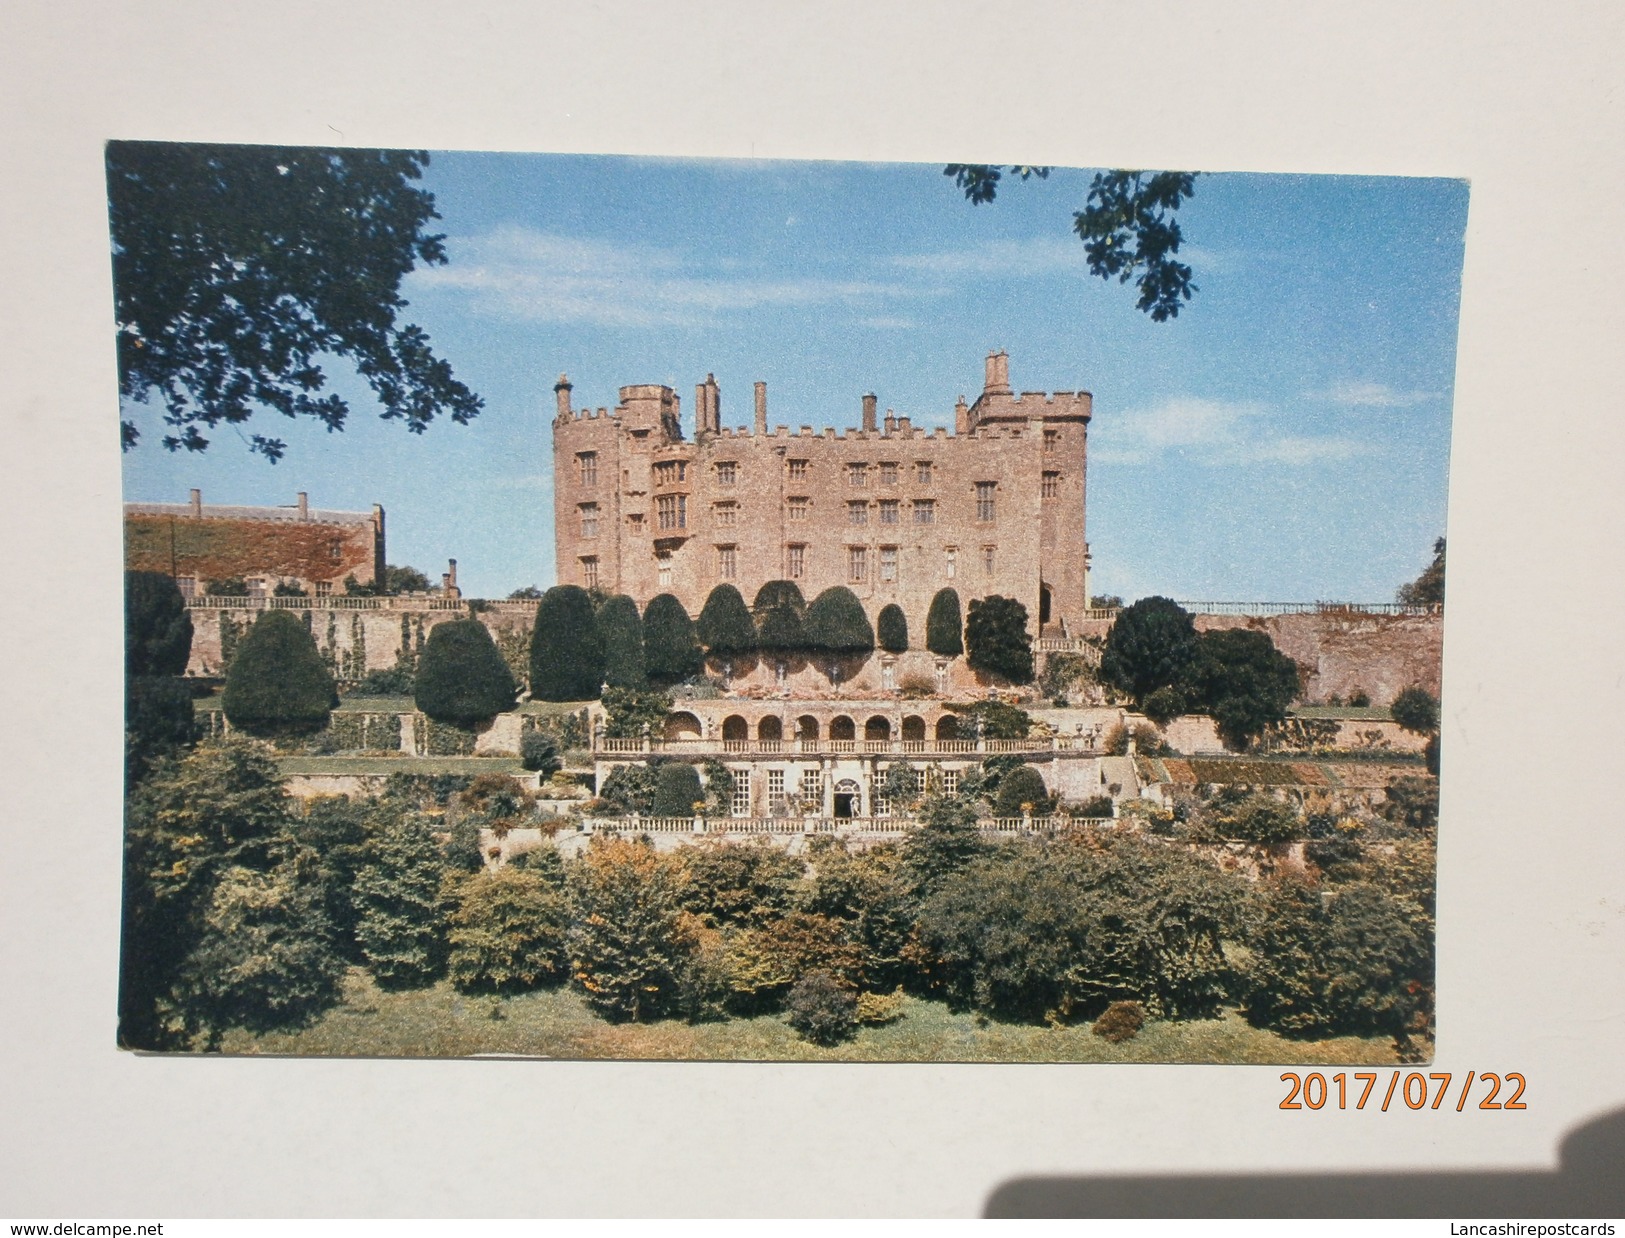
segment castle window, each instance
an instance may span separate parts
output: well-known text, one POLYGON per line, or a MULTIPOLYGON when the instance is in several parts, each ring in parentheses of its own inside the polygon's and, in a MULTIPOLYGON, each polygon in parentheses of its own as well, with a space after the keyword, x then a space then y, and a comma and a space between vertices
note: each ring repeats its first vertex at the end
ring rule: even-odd
POLYGON ((750 788, 751 776, 750 770, 735 770, 733 792, 730 805, 731 815, 735 817, 749 817, 751 802, 750 788))
POLYGON ((787 517, 790 522, 804 522, 808 519, 809 501, 806 497, 793 497, 787 500, 787 517))
POLYGON ((667 553, 657 556, 657 577, 658 587, 664 590, 669 589, 672 584, 672 566, 670 557, 667 553))
POLYGON ((672 530, 686 528, 686 496, 678 495, 669 495, 657 497, 657 510, 658 526, 660 530, 672 530))
POLYGON ((848 511, 848 524, 853 525, 864 525, 868 523, 868 504, 864 501, 849 501, 847 505, 848 511))
POLYGON ((583 452, 576 455, 579 483, 584 486, 593 486, 597 484, 598 456, 596 452, 583 452))
POLYGON ((880 462, 879 467, 879 481, 882 486, 893 486, 897 484, 898 478, 898 466, 896 462, 880 462))
POLYGON ((1058 497, 1060 476, 1058 472, 1047 471, 1042 474, 1041 491, 1041 498, 1053 498, 1058 497))
POLYGON ((633 536, 642 536, 645 531, 645 516, 641 513, 636 513, 628 516, 628 533, 633 536))
POLYGON ((944 566, 946 579, 955 579, 957 572, 957 547, 945 547, 944 556, 944 566))
POLYGON ((720 579, 730 581, 736 578, 737 562, 737 547, 730 545, 717 547, 717 574, 720 579))
POLYGON ((942 773, 942 788, 944 793, 949 796, 957 795, 959 789, 960 771, 956 769, 945 769, 942 773))
POLYGON ((849 547, 849 580, 855 583, 865 581, 867 577, 867 547, 849 547))
POLYGON ((732 502, 720 502, 713 505, 713 516, 716 525, 720 527, 735 527, 739 504, 732 502))
POLYGON ((915 466, 916 472, 916 483, 922 485, 932 485, 933 473, 932 461, 917 461, 915 466))
POLYGON ((847 467, 849 485, 861 488, 867 486, 868 467, 866 463, 849 463, 847 467))
POLYGON ((996 518, 996 503, 995 499, 996 483, 991 481, 976 482, 976 500, 977 520, 981 522, 993 522, 996 518))
POLYGON ((599 530, 599 506, 595 503, 578 505, 580 536, 584 538, 597 538, 599 530))
POLYGON ((655 465, 656 481, 657 485, 670 485, 686 481, 686 461, 665 461, 655 465))
POLYGON ((717 479, 718 485, 731 486, 736 485, 737 477, 737 462, 732 461, 718 462, 716 466, 717 479))
POLYGON ((992 577, 996 570, 996 547, 991 545, 983 545, 982 550, 982 564, 985 577, 992 577))
POLYGON ((880 581, 885 582, 892 582, 897 579, 898 559, 898 547, 880 547, 879 560, 880 581))
POLYGON ((314 583, 314 595, 319 598, 328 597, 332 595, 332 582, 328 581, 318 581, 314 583))
POLYGON ((935 512, 934 500, 926 499, 922 500, 915 500, 913 504, 913 516, 915 524, 933 524, 935 512))
POLYGON ((805 572, 805 545, 794 544, 787 547, 787 570, 789 579, 796 580, 804 578, 805 572))
POLYGON ((1045 430, 1043 437, 1043 449, 1045 453, 1053 453, 1058 449, 1059 441, 1059 432, 1055 430, 1045 430))
POLYGON ((899 500, 882 500, 879 505, 879 513, 880 523, 894 525, 899 523, 899 500))
POLYGON ((808 461, 804 459, 790 459, 788 463, 789 481, 806 481, 808 468, 808 461))
POLYGON ((198 595, 197 580, 196 576, 176 576, 176 583, 181 593, 184 598, 191 598, 198 595))
POLYGON ((585 557, 581 559, 583 586, 589 589, 597 588, 599 584, 599 560, 595 557, 585 557))
POLYGON ((816 803, 821 800, 822 782, 821 772, 814 768, 804 768, 801 773, 800 786, 800 796, 805 801, 816 803))
POLYGON ((783 769, 769 769, 767 773, 767 797, 770 805, 778 805, 784 800, 785 792, 785 775, 783 769))

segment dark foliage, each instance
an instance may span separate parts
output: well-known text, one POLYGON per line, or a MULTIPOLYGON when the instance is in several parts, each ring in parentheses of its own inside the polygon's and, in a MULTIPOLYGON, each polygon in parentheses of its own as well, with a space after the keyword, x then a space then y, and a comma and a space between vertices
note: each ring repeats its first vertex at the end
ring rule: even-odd
POLYGON ((722 583, 712 589, 696 622, 696 637, 710 655, 721 658, 748 654, 755 650, 757 641, 755 625, 740 593, 732 584, 722 583))
POLYGON ((775 580, 764 584, 757 592, 752 609, 757 631, 757 647, 764 652, 794 653, 802 651, 807 643, 804 625, 806 604, 800 588, 793 581, 775 580))
POLYGON ((938 889, 948 878, 985 853, 989 844, 983 840, 977 827, 975 810, 961 799, 933 797, 921 808, 921 825, 906 836, 902 845, 903 865, 915 896, 923 898, 938 889))
POLYGON ((174 580, 164 573, 128 570, 125 574, 125 675, 134 677, 179 676, 185 673, 193 637, 193 627, 182 595, 174 580))
POLYGON ((1143 1027, 1146 1020, 1144 1008, 1139 1002, 1120 1001, 1111 1003, 1091 1027, 1092 1033, 1114 1044, 1124 1042, 1136 1036, 1143 1027))
POLYGON ((357 912, 356 937, 361 953, 378 984, 385 989, 404 989, 425 986, 443 974, 446 952, 445 924, 441 904, 441 885, 447 869, 443 850, 433 837, 429 820, 416 814, 403 814, 389 821, 374 839, 367 863, 358 871, 353 896, 357 912))
POLYGON ((128 677, 125 682, 125 765, 126 789, 131 788, 143 778, 158 758, 176 754, 194 744, 198 734, 190 685, 180 678, 158 677, 128 677))
POLYGON ((1244 750, 1268 727, 1285 719, 1287 706, 1298 695, 1300 684, 1296 663, 1278 651, 1267 634, 1255 630, 1229 629, 1203 633, 1186 668, 1182 685, 1188 697, 1212 717, 1223 742, 1234 750, 1244 750))
MULTIPOLYGON (((113 141, 106 148, 121 397, 140 403, 157 395, 164 405, 165 447, 201 451, 209 445, 201 430, 246 422, 259 408, 316 420, 332 431, 343 428, 349 408, 338 394, 319 395, 326 381, 320 362, 333 356, 351 360, 376 393, 385 419, 398 419, 420 434, 439 412, 466 424, 483 405, 431 351, 428 337, 417 325, 396 326, 401 281, 418 264, 444 264, 443 238, 423 231, 437 216, 432 195, 415 186, 429 157, 421 152, 113 141)), ((283 441, 254 433, 250 448, 274 462, 286 451, 283 441)), ((140 436, 135 424, 125 421, 121 434, 127 450, 140 436)))
POLYGON ((962 614, 959 596, 953 588, 942 588, 935 594, 928 611, 926 633, 926 646, 929 651, 942 657, 954 657, 964 653, 962 614))
POLYGON ((447 974, 457 988, 466 992, 516 993, 563 980, 566 974, 566 943, 569 924, 568 902, 559 888, 538 870, 508 865, 494 872, 480 872, 456 886, 456 904, 449 917, 447 974))
POLYGON ((1195 651, 1197 638, 1192 617, 1169 598, 1154 596, 1141 599, 1119 612, 1108 635, 1099 670, 1101 680, 1142 703, 1156 690, 1179 683, 1195 651))
POLYGON ((880 648, 891 653, 903 653, 909 648, 908 627, 906 617, 901 607, 893 603, 885 606, 878 614, 876 624, 877 640, 880 648))
POLYGON ((1293 807, 1264 792, 1249 795, 1233 803, 1217 807, 1209 816, 1214 827, 1223 838, 1262 844, 1271 844, 1287 842, 1304 836, 1307 830, 1307 822, 1293 807))
POLYGON ((431 719, 467 729, 472 728, 513 707, 518 689, 512 674, 485 625, 474 618, 437 623, 430 631, 419 662, 414 684, 414 697, 417 708, 431 719))
POLYGON ((949 710, 960 717, 959 732, 964 738, 978 735, 987 739, 1019 739, 1028 737, 1032 724, 1031 715, 1021 708, 1000 701, 982 700, 969 705, 954 703, 948 705, 949 710))
POLYGON ((333 679, 306 625, 288 610, 270 610, 261 614, 238 648, 227 676, 221 704, 231 725, 256 736, 315 732, 326 725, 330 712, 338 703, 333 679))
POLYGON ((1030 683, 1035 675, 1031 636, 1027 627, 1028 614, 1024 605, 1016 599, 994 595, 972 601, 969 605, 964 634, 967 662, 972 668, 1001 676, 1012 683, 1030 683))
POLYGON ((791 988, 785 999, 786 1020, 801 1036, 815 1044, 827 1046, 836 1044, 850 1036, 856 1029, 857 999, 853 992, 827 971, 812 971, 801 977, 791 988))
POLYGON ((604 678, 608 685, 619 688, 640 689, 646 685, 646 677, 642 622, 635 601, 627 595, 617 594, 608 598, 598 610, 597 619, 604 652, 605 667, 604 678))
POLYGON ((703 653, 697 639, 694 624, 679 600, 673 594, 663 593, 652 599, 645 609, 643 620, 643 634, 646 674, 652 684, 668 686, 685 680, 699 673, 703 666, 703 653))
POLYGON ((368 857, 369 813, 381 812, 380 802, 360 802, 342 797, 320 797, 310 801, 303 815, 291 818, 290 834, 308 855, 308 874, 320 887, 322 911, 331 930, 334 947, 348 962, 359 964, 364 961, 355 935, 358 918, 353 889, 356 876, 368 857))
POLYGON ((646 763, 636 763, 616 767, 607 774, 598 790, 598 798, 604 802, 606 811, 614 815, 622 815, 635 812, 641 815, 652 815, 657 787, 658 771, 663 763, 657 760, 646 763))
POLYGON ((1429 735, 1439 730, 1440 718, 1439 701, 1423 688, 1413 686, 1402 690, 1390 704, 1390 714, 1394 722, 1404 729, 1418 735, 1429 735))
POLYGON ((656 772, 655 789, 652 806, 652 815, 687 817, 695 813, 694 805, 704 798, 698 771, 694 766, 685 762, 673 761, 660 766, 656 772))
POLYGON ((603 705, 606 712, 605 735, 611 738, 637 738, 647 734, 659 736, 664 722, 672 707, 672 698, 664 692, 611 687, 605 690, 603 705))
POLYGON ((1406 605, 1442 605, 1444 600, 1446 556, 1446 539, 1440 536, 1434 544, 1434 559, 1416 580, 1400 587, 1397 593, 1397 602, 1406 605))
POLYGON ((1385 801, 1381 808, 1383 816, 1394 825, 1417 831, 1431 831, 1437 827, 1439 807, 1439 791, 1437 778, 1412 776, 1393 779, 1386 788, 1385 801))
POLYGON ((1141 705, 1141 709, 1150 721, 1161 727, 1185 713, 1188 708, 1188 703, 1184 692, 1178 687, 1170 685, 1158 688, 1147 695, 1141 705))
POLYGON ((835 586, 821 592, 808 607, 805 619, 805 634, 808 647, 819 652, 838 655, 868 652, 874 648, 874 633, 860 601, 851 590, 843 586, 835 586))
POLYGON ((347 694, 354 696, 400 696, 413 694, 415 687, 415 677, 411 670, 398 665, 393 667, 368 671, 347 694))
POLYGON ((1054 798, 1047 791, 1041 773, 1031 765, 1024 764, 1005 775, 1000 781, 993 805, 993 816, 998 817, 1017 817, 1023 814, 1023 804, 1030 804, 1033 815, 1047 815, 1054 803, 1054 798))
POLYGON ((567 585, 551 587, 539 602, 531 642, 530 675, 532 700, 569 701, 596 699, 600 695, 605 673, 605 651, 591 597, 579 586, 567 585))
POLYGON ((685 848, 686 877, 681 894, 682 908, 700 917, 709 928, 731 927, 758 928, 787 915, 792 910, 802 875, 802 861, 774 847, 730 843, 685 848))
POLYGON ((520 748, 521 763, 526 770, 539 773, 546 779, 562 767, 557 739, 542 730, 531 730, 522 734, 520 748))

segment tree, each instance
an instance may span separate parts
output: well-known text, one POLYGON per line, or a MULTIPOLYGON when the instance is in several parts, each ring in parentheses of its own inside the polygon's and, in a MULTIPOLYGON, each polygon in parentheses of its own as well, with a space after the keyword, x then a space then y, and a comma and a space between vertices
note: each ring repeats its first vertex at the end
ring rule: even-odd
POLYGON ((876 627, 878 646, 887 652, 896 654, 907 651, 909 647, 908 627, 906 617, 900 606, 893 603, 882 608, 877 617, 876 627))
POLYGON ((366 862, 372 818, 382 810, 379 801, 359 801, 337 796, 322 796, 308 801, 303 815, 293 815, 289 827, 292 838, 302 848, 308 874, 321 887, 322 911, 333 934, 334 947, 347 961, 358 964, 365 962, 355 938, 358 914, 354 898, 355 876, 366 862))
POLYGON ((1182 689, 1173 685, 1166 685, 1148 693, 1141 703, 1141 708, 1148 719, 1159 727, 1165 727, 1169 722, 1185 713, 1189 705, 1182 689))
POLYGON ((1001 778, 993 806, 993 816, 998 817, 1015 817, 1023 815, 1024 805, 1030 805, 1030 810, 1037 815, 1046 815, 1054 802, 1038 770, 1029 764, 1023 764, 1001 778))
MULTIPOLYGON (((1175 217, 1184 200, 1194 194, 1196 173, 1117 170, 1095 174, 1082 211, 1074 212, 1073 230, 1084 243, 1090 273, 1122 284, 1134 279, 1141 294, 1136 307, 1159 323, 1176 316, 1197 289, 1191 282, 1192 270, 1175 259, 1183 233, 1175 217)), ((995 165, 951 164, 944 169, 973 205, 994 201, 1003 168, 995 165)), ((1017 165, 1008 170, 1023 180, 1048 177, 1049 168, 1017 165)))
POLYGON ((383 592, 390 595, 428 592, 430 585, 429 577, 419 569, 409 566, 386 565, 382 585, 383 592))
POLYGON ((127 791, 142 779, 160 757, 174 754, 194 744, 198 731, 190 685, 181 679, 167 676, 130 677, 125 680, 125 771, 127 791))
POLYGON ((964 800, 943 796, 928 798, 921 810, 921 825, 905 836, 902 846, 903 863, 917 897, 924 897, 934 892, 952 875, 986 852, 988 845, 978 830, 975 811, 964 800))
POLYGON ((193 637, 193 627, 181 592, 173 579, 164 573, 128 570, 125 574, 125 672, 127 676, 180 676, 185 673, 193 637))
POLYGON ((521 739, 521 763, 526 770, 540 773, 544 779, 550 777, 562 767, 558 743, 555 737, 541 730, 533 729, 523 733, 521 739))
POLYGON ((496 871, 477 873, 456 887, 456 905, 450 916, 448 974, 455 987, 466 992, 516 992, 562 979, 566 973, 566 943, 569 924, 568 905, 561 891, 537 871, 508 865, 496 871))
POLYGON ((224 713, 233 726, 257 735, 296 734, 322 729, 338 701, 333 678, 306 626, 289 610, 269 610, 261 614, 239 646, 226 678, 222 699, 224 713))
POLYGON ((1404 605, 1418 606, 1429 605, 1442 605, 1444 600, 1446 555, 1446 538, 1440 537, 1434 543, 1434 559, 1415 581, 1402 585, 1397 592, 1397 601, 1404 605))
POLYGON ((533 700, 566 701, 597 699, 604 681, 605 652, 593 604, 585 590, 571 584, 549 588, 539 603, 532 634, 530 668, 531 696, 533 700))
POLYGON ((1265 793, 1254 793, 1233 804, 1221 807, 1212 814, 1214 823, 1222 837, 1260 844, 1272 844, 1288 842, 1304 836, 1306 821, 1293 807, 1265 793))
POLYGON ((1440 722, 1439 701, 1423 688, 1413 686, 1405 689, 1398 694, 1390 705, 1390 714, 1394 722, 1404 729, 1418 735, 1430 735, 1438 730, 1440 722))
POLYGON ((757 645, 761 651, 788 653, 801 651, 806 643, 804 624, 806 604, 800 588, 793 581, 775 580, 764 583, 756 595, 752 610, 757 629, 757 645))
POLYGON ((381 988, 406 989, 428 985, 441 974, 445 963, 445 930, 441 908, 441 888, 447 865, 425 817, 409 813, 398 816, 377 835, 368 863, 357 873, 353 895, 358 915, 356 937, 363 957, 381 988))
POLYGON ((594 839, 593 844, 567 871, 574 915, 567 945, 572 977, 585 993, 587 1003, 602 1016, 613 1021, 638 1021, 657 1018, 674 1007, 685 950, 677 939, 679 860, 661 856, 649 847, 627 841, 594 839))
POLYGON ((966 661, 971 668, 999 675, 1013 683, 1030 683, 1034 675, 1034 662, 1025 606, 1017 600, 996 594, 970 602, 965 628, 966 661))
POLYGON ((836 655, 867 653, 875 647, 874 633, 860 601, 852 591, 844 586, 833 586, 820 593, 808 608, 805 621, 805 631, 808 647, 819 652, 836 655))
MULTIPOLYGON (((483 405, 431 351, 428 337, 417 325, 396 326, 401 280, 418 264, 445 264, 443 237, 423 230, 437 215, 432 195, 414 186, 429 158, 424 152, 352 150, 114 141, 106 149, 121 397, 143 404, 156 394, 163 404, 167 449, 205 450, 210 443, 201 430, 244 423, 261 407, 342 430, 349 410, 343 397, 326 394, 323 356, 351 360, 382 403, 381 414, 420 434, 439 412, 466 424, 483 405)), ((281 440, 253 433, 249 448, 275 463, 287 449, 281 440)), ((138 427, 124 420, 121 434, 127 451, 139 440, 138 427)))
POLYGON ((663 593, 652 599, 644 610, 643 633, 646 672, 650 682, 664 686, 678 683, 699 673, 703 666, 703 654, 697 640, 694 625, 680 601, 673 594, 663 593))
POLYGON ((289 824, 288 804, 272 754, 264 744, 235 737, 157 763, 148 778, 128 796, 126 808, 123 919, 120 962, 119 1039, 127 1047, 149 1049, 169 1048, 190 1023, 181 991, 183 966, 203 935, 206 914, 221 876, 234 867, 266 872, 276 865, 289 824))
POLYGON ((673 761, 660 766, 657 772, 652 815, 668 817, 687 817, 695 813, 694 805, 704 800, 698 770, 687 762, 673 761))
POLYGON ((935 594, 928 611, 926 644, 929 651, 941 657, 956 657, 964 652, 960 598, 953 588, 942 588, 935 594))
POLYGON ((751 653, 756 649, 756 630, 750 614, 737 588, 727 582, 715 586, 708 596, 696 624, 696 637, 712 657, 725 658, 751 653))
POLYGON ((605 690, 602 703, 606 712, 605 736, 611 738, 638 738, 648 733, 659 733, 672 707, 672 697, 662 692, 611 687, 605 690))
POLYGON ((1099 670, 1100 680, 1130 695, 1138 705, 1154 691, 1179 683, 1195 650, 1197 637, 1191 615, 1167 597, 1154 596, 1141 599, 1119 612, 1107 636, 1099 670))
POLYGON ((535 585, 526 585, 513 590, 508 596, 510 600, 539 600, 543 595, 543 591, 535 585))
POLYGON ((484 624, 475 619, 461 619, 436 624, 430 631, 419 662, 414 684, 414 697, 417 708, 434 721, 470 729, 513 707, 518 690, 513 675, 484 624))
POLYGON ((605 669, 604 675, 605 683, 615 688, 642 689, 646 684, 646 677, 642 622, 635 601, 627 595, 617 594, 608 598, 598 610, 597 618, 604 651, 605 669))
POLYGON ((1185 672, 1182 685, 1188 698, 1212 716, 1223 743, 1236 750, 1244 750, 1270 725, 1284 720, 1287 706, 1301 689, 1296 663, 1276 649, 1268 634, 1243 628, 1203 632, 1185 672))
POLYGON ((786 1021, 805 1039, 823 1046, 831 1046, 850 1036, 856 1029, 857 999, 852 990, 827 971, 810 971, 796 981, 786 997, 786 1021))

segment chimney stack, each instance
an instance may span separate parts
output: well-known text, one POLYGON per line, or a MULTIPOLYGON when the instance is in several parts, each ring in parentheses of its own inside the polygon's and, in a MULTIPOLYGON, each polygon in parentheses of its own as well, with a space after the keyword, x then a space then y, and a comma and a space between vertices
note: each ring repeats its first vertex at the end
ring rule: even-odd
POLYGON ((297 493, 296 500, 297 513, 299 521, 308 521, 309 517, 309 513, 308 496, 307 492, 301 491, 297 493))
POLYGON ((955 407, 955 435, 969 434, 970 429, 968 409, 963 395, 961 393, 955 407))
POLYGON ((556 397, 557 417, 561 420, 567 420, 572 416, 571 399, 572 385, 569 381, 566 374, 561 373, 554 389, 556 397))
POLYGON ((456 598, 461 596, 457 584, 457 560, 453 558, 448 560, 448 571, 442 575, 443 595, 449 598, 456 598))
POLYGON ((1011 395, 1008 372, 1008 355, 1001 350, 994 353, 990 353, 986 360, 986 377, 984 394, 1011 395))
POLYGON ((758 380, 755 384, 755 434, 762 435, 767 435, 767 406, 766 383, 758 380))
POLYGON ((862 396, 862 430, 873 432, 876 428, 876 413, 877 397, 872 393, 862 396))
POLYGON ((197 518, 201 518, 202 512, 202 505, 201 490, 196 488, 190 489, 190 502, 192 510, 192 515, 197 518))
POLYGON ((888 435, 893 434, 897 428, 897 420, 892 409, 888 409, 883 422, 884 432, 888 435))

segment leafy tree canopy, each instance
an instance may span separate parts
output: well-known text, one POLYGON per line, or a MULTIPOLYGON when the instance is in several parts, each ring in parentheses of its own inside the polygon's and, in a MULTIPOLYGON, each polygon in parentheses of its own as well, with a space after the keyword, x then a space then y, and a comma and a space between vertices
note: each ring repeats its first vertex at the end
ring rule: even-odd
POLYGON ((1397 601, 1404 605, 1442 605, 1444 600, 1446 555, 1446 538, 1440 537, 1434 543, 1434 559, 1415 581, 1402 585, 1397 593, 1397 601))
POLYGON ((803 649, 807 643, 803 624, 807 605, 800 589, 793 581, 777 580, 767 582, 758 590, 752 609, 757 628, 757 643, 761 650, 771 652, 794 652, 803 649))
MULTIPOLYGON (((156 395, 163 404, 166 448, 202 451, 210 444, 202 431, 241 425, 261 408, 342 430, 350 407, 337 394, 324 394, 323 356, 349 359, 377 394, 384 419, 399 419, 418 434, 442 411, 464 424, 481 412, 482 400, 456 379, 417 325, 396 326, 401 280, 418 264, 445 264, 443 237, 423 231, 437 216, 432 195, 414 185, 429 159, 425 152, 353 150, 114 141, 106 147, 121 396, 142 404, 156 395)), ((253 433, 249 449, 275 463, 287 450, 281 440, 253 433)), ((127 450, 140 438, 135 423, 124 421, 121 434, 127 450)))
POLYGON ((468 992, 517 992, 560 980, 565 976, 565 945, 568 926, 568 906, 562 893, 540 873, 508 865, 492 873, 476 873, 456 887, 456 905, 450 916, 448 974, 455 987, 468 992))
POLYGON ((891 653, 903 653, 909 648, 909 640, 906 616, 900 606, 892 602, 881 609, 876 621, 877 639, 880 648, 891 653))
POLYGON ((867 652, 875 648, 874 633, 860 601, 852 591, 844 586, 835 586, 821 592, 808 607, 805 624, 808 647, 825 653, 840 654, 867 652))
POLYGON ((238 648, 229 670, 222 696, 222 708, 232 725, 252 734, 298 733, 322 729, 338 701, 332 676, 306 626, 289 610, 270 610, 261 614, 238 648))
POLYGON ((646 682, 645 660, 642 622, 635 601, 627 595, 617 594, 606 599, 596 613, 604 650, 605 664, 605 683, 613 687, 632 689, 642 688, 646 682))
POLYGON ((1397 724, 1406 730, 1419 735, 1428 735, 1438 730, 1440 721, 1439 701, 1423 688, 1412 686, 1401 691, 1390 705, 1390 715, 1397 724))
POLYGON ((1266 633, 1241 628, 1203 632, 1186 669, 1182 686, 1190 699, 1212 716, 1221 739, 1232 749, 1243 750, 1269 726, 1285 719, 1287 707, 1301 689, 1296 663, 1278 650, 1266 633))
POLYGON ((756 646, 756 630, 750 614, 737 588, 730 583, 717 584, 709 594, 696 623, 696 637, 711 656, 726 657, 753 652, 756 646))
POLYGON ((1141 599, 1119 612, 1108 635, 1098 672, 1102 681, 1130 695, 1139 704, 1157 689, 1178 683, 1194 653, 1197 637, 1191 615, 1169 598, 1154 596, 1141 599))
POLYGON ((1031 804, 1034 815, 1043 815, 1049 811, 1053 801, 1038 770, 1030 765, 1024 764, 1002 777, 993 803, 993 815, 997 817, 1013 817, 1022 815, 1024 804, 1031 804))
POLYGON ((185 673, 193 635, 193 627, 182 595, 174 580, 165 573, 129 570, 125 574, 125 630, 126 676, 179 676, 185 673))
POLYGON ((606 713, 605 735, 611 738, 637 738, 646 733, 651 733, 658 737, 664 722, 672 707, 672 698, 664 692, 626 688, 609 687, 604 691, 603 702, 606 713))
POLYGON ((604 679, 606 657, 592 599, 579 586, 565 585, 549 588, 539 603, 532 634, 530 668, 532 699, 552 701, 589 700, 598 698, 604 679))
POLYGON ((680 601, 672 594, 664 593, 652 598, 645 609, 643 620, 643 633, 646 674, 651 682, 662 685, 678 683, 698 673, 703 665, 703 654, 697 639, 693 622, 680 601))
POLYGON ((414 690, 416 707, 433 720, 467 728, 477 725, 512 707, 518 690, 513 675, 484 624, 473 618, 439 623, 431 629, 417 668, 414 690))
POLYGON ((940 657, 956 657, 964 652, 962 615, 960 599, 955 589, 943 588, 934 595, 927 617, 927 649, 940 657))
POLYGON ((694 813, 694 805, 704 798, 698 771, 691 763, 672 761, 659 767, 656 777, 655 794, 652 809, 655 816, 688 816, 694 813))
MULTIPOLYGON (((1091 275, 1124 283, 1135 281, 1140 293, 1137 308, 1159 323, 1174 317, 1198 289, 1191 282, 1192 270, 1175 259, 1183 239, 1176 214, 1185 200, 1194 194, 1196 173, 1116 170, 1097 173, 1091 183, 1083 210, 1074 212, 1073 230, 1083 243, 1091 275)), ((973 205, 994 201, 1004 169, 996 165, 950 164, 944 169, 973 205)), ((1008 171, 1023 180, 1048 177, 1049 168, 1017 165, 1008 171)))
POLYGON ((1025 606, 1017 600, 996 594, 970 602, 965 628, 966 662, 974 669, 995 673, 1016 684, 1030 683, 1035 675, 1031 636, 1027 628, 1028 615, 1025 606))

